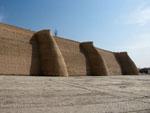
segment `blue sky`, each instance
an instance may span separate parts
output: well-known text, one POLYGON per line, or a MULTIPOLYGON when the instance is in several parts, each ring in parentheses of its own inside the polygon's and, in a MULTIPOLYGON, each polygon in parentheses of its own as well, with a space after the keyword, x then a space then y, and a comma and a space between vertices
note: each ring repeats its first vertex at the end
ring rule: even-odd
POLYGON ((150 0, 0 0, 0 22, 4 22, 37 31, 43 29, 53 29, 51 30, 58 29, 58 35, 71 39, 79 41, 93 41, 95 46, 105 49, 113 51, 127 51, 132 59, 133 59, 138 67, 146 67, 150 66, 150 51, 149 53, 150 47, 150 0))

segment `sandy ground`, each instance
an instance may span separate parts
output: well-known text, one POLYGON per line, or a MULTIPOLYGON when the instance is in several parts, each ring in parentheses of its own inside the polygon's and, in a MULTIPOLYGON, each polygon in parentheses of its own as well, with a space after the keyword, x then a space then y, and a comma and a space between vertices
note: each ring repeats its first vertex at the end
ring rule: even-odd
POLYGON ((0 113, 150 113, 150 76, 109 76, 93 77, 89 76, 81 77, 50 77, 16 76, 0 76, 0 113))

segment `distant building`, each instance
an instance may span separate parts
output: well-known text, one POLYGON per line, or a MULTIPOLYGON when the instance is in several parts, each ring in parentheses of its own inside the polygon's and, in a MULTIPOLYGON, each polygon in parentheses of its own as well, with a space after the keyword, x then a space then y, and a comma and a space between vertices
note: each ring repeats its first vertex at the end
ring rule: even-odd
POLYGON ((150 74, 150 68, 142 68, 141 70, 140 68, 140 73, 150 74))
POLYGON ((148 71, 148 74, 150 74, 150 68, 148 71))

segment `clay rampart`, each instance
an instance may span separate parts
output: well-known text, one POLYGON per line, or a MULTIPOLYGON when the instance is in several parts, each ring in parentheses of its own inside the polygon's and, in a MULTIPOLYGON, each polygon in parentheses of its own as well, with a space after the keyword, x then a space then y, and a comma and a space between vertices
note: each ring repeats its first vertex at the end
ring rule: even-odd
POLYGON ((51 34, 49 30, 43 30, 41 31, 40 31, 34 34, 33 39, 33 40, 37 41, 38 45, 40 66, 40 75, 62 76, 68 76, 68 73, 67 68, 65 63, 64 58, 62 55, 58 45, 57 44, 55 40, 51 34))
POLYGON ((87 75, 86 59, 84 55, 81 51, 80 47, 80 43, 78 42, 65 39, 58 37, 55 38, 55 39, 58 45, 63 56, 67 67, 68 73, 69 75, 74 76, 78 76, 87 75))
POLYGON ((11 75, 40 75, 63 76, 72 76, 77 75, 75 76, 84 75, 116 75, 125 74, 123 75, 130 74, 138 74, 137 67, 131 59, 126 53, 116 53, 100 49, 94 47, 92 43, 82 43, 75 41, 70 40, 59 37, 53 37, 48 30, 45 31, 35 32, 21 28, 5 24, 0 24, 0 74, 2 75, 6 74, 11 75))
POLYGON ((121 68, 122 74, 125 75, 138 75, 138 71, 136 65, 135 64, 128 55, 127 52, 121 52, 119 53, 115 53, 116 58, 119 63, 119 64, 121 68))
POLYGON ((97 49, 99 53, 103 59, 104 61, 105 66, 106 64, 108 75, 121 75, 122 74, 120 66, 116 58, 114 53, 110 51, 106 51, 101 49, 97 49))
POLYGON ((38 74, 38 64, 39 58, 38 60, 37 54, 38 54, 35 49, 33 51, 32 44, 30 44, 30 40, 33 34, 33 32, 27 30, 21 29, 16 27, 3 24, 0 24, 0 74, 4 74, 21 75, 28 75, 32 73, 34 74, 38 74), (31 62, 33 56, 32 55, 34 54, 35 67, 34 68, 31 72, 30 70, 31 62))
POLYGON ((84 42, 80 44, 80 47, 83 53, 84 53, 88 63, 87 63, 89 66, 89 71, 88 69, 89 75, 101 76, 102 75, 108 75, 107 72, 107 67, 106 67, 102 57, 101 56, 98 52, 96 48, 93 46, 93 42, 84 42))

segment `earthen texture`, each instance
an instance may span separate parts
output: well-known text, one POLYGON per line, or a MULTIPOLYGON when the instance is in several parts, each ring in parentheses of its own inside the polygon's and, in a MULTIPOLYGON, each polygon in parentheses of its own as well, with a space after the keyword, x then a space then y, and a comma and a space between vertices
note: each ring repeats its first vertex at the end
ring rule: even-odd
POLYGON ((59 37, 53 37, 48 30, 44 30, 39 32, 35 32, 21 28, 5 24, 0 24, 0 74, 11 75, 42 75, 59 76, 90 75, 116 75, 125 74, 123 75, 130 74, 138 74, 136 66, 127 54, 123 53, 115 53, 108 51, 96 48, 90 43, 82 43, 66 39, 59 37))
POLYGON ((137 75, 138 74, 138 70, 135 64, 128 55, 127 52, 123 52, 119 53, 115 53, 115 57, 116 56, 118 62, 119 62, 122 72, 123 75, 137 75))
POLYGON ((35 37, 35 41, 37 41, 39 50, 39 57, 41 70, 40 74, 43 75, 51 75, 58 76, 56 75, 61 76, 68 76, 67 68, 65 63, 64 58, 62 55, 56 42, 52 35, 50 34, 49 30, 42 30, 44 31, 40 31, 33 36, 33 40, 35 37))
POLYGON ((104 61, 102 57, 98 52, 95 47, 94 47, 92 42, 84 42, 86 43, 81 43, 80 46, 83 53, 84 53, 87 60, 87 65, 89 65, 89 71, 88 69, 89 75, 94 75, 98 76, 103 75, 108 75, 106 67, 104 61))
POLYGON ((150 76, 145 75, 141 76, 101 76, 69 77, 50 77, 20 76, 8 76, 2 75, 4 76, 0 76, 0 113, 150 113, 150 76))
POLYGON ((18 28, 3 24, 0 24, 0 74, 17 74, 28 75, 31 73, 38 74, 37 70, 39 69, 38 64, 39 58, 38 60, 36 49, 36 44, 34 44, 34 48, 35 48, 33 51, 32 44, 30 44, 30 40, 33 34, 33 32, 26 30, 18 28), (30 73, 30 68, 32 60, 32 56, 33 58, 34 56, 34 68, 30 73), (33 56, 32 55, 33 53, 33 56))
POLYGON ((101 49, 97 49, 103 60, 107 70, 108 75, 121 75, 122 74, 120 65, 119 64, 116 58, 114 53, 109 51, 106 51, 101 49))
POLYGON ((80 43, 78 42, 65 39, 59 38, 61 37, 56 37, 55 39, 58 45, 63 56, 67 66, 68 74, 71 75, 82 75, 80 76, 85 75, 87 75, 87 71, 88 67, 87 66, 89 65, 86 65, 86 59, 83 53, 81 52, 80 47, 80 43))

